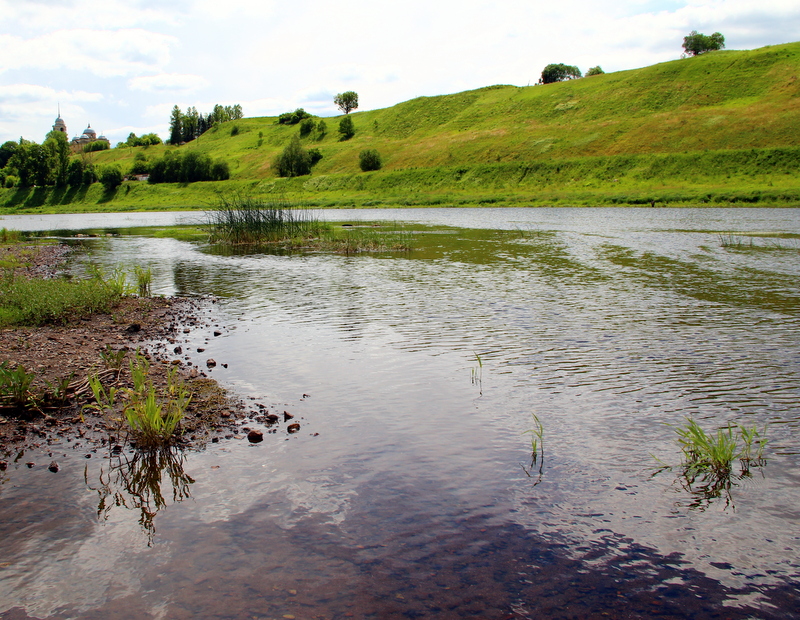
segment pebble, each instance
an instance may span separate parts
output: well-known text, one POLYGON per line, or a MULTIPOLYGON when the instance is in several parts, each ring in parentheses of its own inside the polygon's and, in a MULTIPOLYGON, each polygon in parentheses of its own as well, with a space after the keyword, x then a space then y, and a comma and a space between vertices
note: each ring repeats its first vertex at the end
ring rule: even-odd
POLYGON ((59 471, 59 465, 54 461, 52 461, 48 467, 49 471, 56 473, 59 471))
POLYGON ((258 443, 263 441, 263 432, 256 430, 250 430, 247 435, 248 440, 252 443, 258 443))
POLYGON ((206 364, 208 368, 212 368, 216 366, 217 365, 216 361, 213 358, 209 358, 206 363, 206 364))
POLYGON ((290 424, 287 428, 288 433, 295 433, 299 431, 301 426, 297 423, 292 423, 294 424, 290 424))

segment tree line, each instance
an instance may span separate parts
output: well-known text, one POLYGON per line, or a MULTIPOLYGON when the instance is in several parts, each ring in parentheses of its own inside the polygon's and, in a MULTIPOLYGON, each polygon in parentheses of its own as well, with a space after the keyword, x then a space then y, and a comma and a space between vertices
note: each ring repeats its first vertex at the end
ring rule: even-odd
POLYGON ((168 140, 170 144, 177 145, 194 140, 216 124, 243 118, 242 106, 238 104, 231 106, 223 106, 217 103, 210 114, 204 115, 198 112, 195 106, 191 106, 183 113, 177 105, 173 107, 170 117, 170 136, 168 140))

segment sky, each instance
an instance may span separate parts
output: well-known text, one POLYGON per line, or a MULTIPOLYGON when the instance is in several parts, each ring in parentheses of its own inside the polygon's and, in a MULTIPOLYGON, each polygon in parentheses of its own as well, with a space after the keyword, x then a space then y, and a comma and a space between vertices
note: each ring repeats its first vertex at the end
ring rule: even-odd
POLYGON ((175 105, 208 114, 215 104, 241 104, 245 117, 272 116, 301 107, 321 117, 338 115, 333 96, 351 89, 359 94, 359 110, 381 109, 417 97, 453 93, 495 84, 534 85, 547 63, 577 65, 583 72, 598 64, 607 72, 631 69, 680 58, 683 38, 693 29, 706 34, 723 33, 727 49, 748 49, 800 40, 800 2, 793 0, 406 0, 402 1, 240 0, 0 0, 0 143, 21 138, 42 142, 60 111, 71 138, 90 126, 115 144, 134 134, 154 132, 167 138, 170 112, 175 105))

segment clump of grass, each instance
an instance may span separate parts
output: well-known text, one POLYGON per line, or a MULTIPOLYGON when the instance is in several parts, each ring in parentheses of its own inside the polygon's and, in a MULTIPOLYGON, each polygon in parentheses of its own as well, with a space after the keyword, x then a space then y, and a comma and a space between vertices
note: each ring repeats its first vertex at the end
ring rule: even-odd
POLYGON ((330 226, 321 222, 306 208, 293 206, 283 199, 276 199, 268 202, 239 196, 231 197, 221 197, 216 208, 206 213, 206 226, 209 230, 211 242, 221 242, 231 244, 251 244, 277 242, 299 238, 304 239, 317 237, 330 226))
POLYGON ((28 373, 22 365, 12 368, 9 362, 4 362, 0 364, 0 404, 11 409, 25 409, 35 403, 35 397, 30 388, 35 377, 34 373, 28 373))
POLYGON ((22 233, 19 232, 21 231, 11 230, 4 227, 0 229, 0 243, 16 243, 20 241, 23 237, 22 233))
POLYGON ((108 312, 128 292, 124 272, 117 270, 109 277, 105 277, 101 270, 96 269, 90 279, 80 280, 52 279, 29 279, 6 272, 0 275, 0 326, 29 325, 40 325, 48 323, 65 323, 76 317, 97 312, 108 312))
POLYGON ((178 427, 191 400, 191 395, 183 383, 178 377, 176 367, 169 370, 167 378, 168 385, 166 393, 162 399, 158 397, 152 382, 148 378, 150 366, 146 358, 137 353, 129 364, 134 388, 127 391, 129 401, 124 410, 125 417, 136 438, 137 446, 148 448, 167 445, 175 438, 178 427))
MULTIPOLYGON (((732 502, 730 490, 736 479, 750 478, 751 468, 765 465, 764 451, 768 441, 766 437, 766 426, 760 432, 755 424, 751 427, 738 424, 731 424, 717 429, 716 433, 706 433, 694 419, 687 417, 684 425, 675 427, 677 442, 681 450, 682 458, 678 480, 683 488, 690 492, 696 498, 691 507, 704 507, 713 500, 725 496, 727 506, 732 502), (740 468, 738 476, 734 475, 733 468, 737 460, 740 468)), ((674 468, 659 461, 661 466, 656 473, 674 468)))
POLYGON ((478 366, 471 369, 471 381, 473 385, 477 385, 479 388, 479 392, 482 396, 482 372, 483 366, 481 357, 476 353, 474 353, 478 366))
POLYGON ((152 271, 150 267, 144 268, 138 265, 134 267, 135 278, 136 277, 138 293, 140 297, 145 297, 150 296, 151 291, 152 271))

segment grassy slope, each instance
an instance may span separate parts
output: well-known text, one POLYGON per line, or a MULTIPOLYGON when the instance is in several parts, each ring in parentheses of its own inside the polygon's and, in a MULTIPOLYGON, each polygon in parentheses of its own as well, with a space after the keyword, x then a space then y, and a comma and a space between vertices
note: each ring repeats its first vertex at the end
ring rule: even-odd
MULTIPOLYGON (((269 165, 299 128, 277 125, 274 118, 251 118, 221 125, 182 149, 197 150, 230 162, 233 180, 222 184, 195 184, 187 187, 126 184, 114 196, 104 196, 99 187, 93 187, 83 196, 47 191, 8 192, 0 197, 13 205, 71 204, 73 208, 137 209, 164 206, 202 206, 214 201, 215 192, 233 190, 256 195, 281 191, 318 205, 387 204, 453 204, 483 202, 527 203, 532 201, 579 204, 602 202, 639 203, 654 200, 682 203, 773 200, 785 204, 800 204, 800 184, 796 173, 800 162, 800 42, 748 51, 722 51, 639 69, 544 86, 523 87, 495 86, 451 95, 418 98, 389 108, 352 114, 357 132, 352 141, 338 142, 338 118, 325 119, 329 133, 321 140, 305 138, 306 146, 319 148, 324 156, 311 177, 276 179, 269 165), (358 152, 365 148, 376 148, 384 158, 384 170, 366 174, 358 171, 358 152), (231 137, 233 124, 240 133, 231 137)), ((94 155, 99 165, 116 162, 127 170, 137 149, 116 149, 94 155)), ((148 157, 160 155, 168 146, 148 148, 148 157)))

